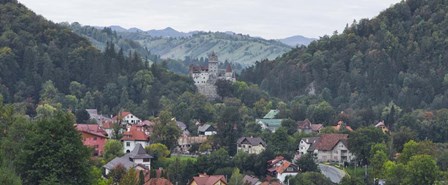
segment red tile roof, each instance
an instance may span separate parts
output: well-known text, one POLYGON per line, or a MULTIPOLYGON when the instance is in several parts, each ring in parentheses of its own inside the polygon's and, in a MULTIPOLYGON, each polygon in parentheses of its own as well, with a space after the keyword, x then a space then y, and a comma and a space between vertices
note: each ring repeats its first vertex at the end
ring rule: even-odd
POLYGON ((232 72, 232 69, 230 64, 227 64, 226 71, 227 73, 232 72))
POLYGON ((110 129, 114 128, 114 125, 112 121, 104 121, 103 124, 102 128, 105 129, 110 129))
POLYGON ((123 133, 123 137, 122 137, 121 141, 149 141, 149 136, 147 135, 142 131, 136 125, 132 125, 130 128, 130 130, 123 133))
POLYGON ((321 135, 317 142, 314 145, 314 149, 320 150, 323 151, 328 151, 333 149, 339 141, 348 139, 348 134, 325 134, 321 135))
POLYGON ((221 180, 222 181, 226 184, 227 184, 226 179, 224 175, 210 175, 212 176, 206 175, 201 175, 198 177, 193 177, 194 183, 195 181, 197 185, 213 185, 217 182, 221 180))
POLYGON ((76 124, 74 125, 78 131, 87 133, 101 137, 107 137, 107 133, 96 124, 76 124))

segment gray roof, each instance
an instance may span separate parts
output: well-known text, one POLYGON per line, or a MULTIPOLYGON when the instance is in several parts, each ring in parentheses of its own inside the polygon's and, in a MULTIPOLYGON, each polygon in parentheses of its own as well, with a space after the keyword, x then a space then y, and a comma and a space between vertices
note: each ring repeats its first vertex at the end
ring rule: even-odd
POLYGON ((253 146, 260 145, 260 144, 264 146, 266 146, 266 143, 259 137, 242 137, 237 140, 237 144, 242 144, 246 141, 248 143, 253 146))
POLYGON ((117 165, 121 164, 122 165, 127 169, 129 169, 137 165, 137 164, 129 160, 129 153, 121 157, 117 157, 113 159, 113 160, 109 162, 105 165, 103 167, 109 170, 110 170, 114 169, 117 165))
POLYGON ((214 127, 212 127, 212 126, 208 124, 205 124, 198 127, 198 132, 215 131, 214 127))
POLYGON ((178 121, 176 121, 177 126, 182 130, 185 130, 187 127, 185 123, 178 121))
POLYGON ((306 143, 311 144, 315 142, 320 138, 318 137, 308 137, 300 139, 306 142, 306 143))
POLYGON ((243 182, 246 184, 253 185, 255 185, 261 181, 257 178, 253 176, 247 175, 246 174, 243 178, 243 182))
POLYGON ((128 153, 121 157, 117 157, 112 160, 105 165, 103 167, 109 170, 110 170, 114 169, 117 165, 121 164, 122 165, 127 169, 129 169, 138 165, 139 164, 135 163, 129 159, 138 159, 149 158, 153 158, 152 156, 147 154, 143 147, 142 148, 141 144, 137 143, 133 150, 129 153, 128 153))
POLYGON ((129 158, 135 159, 152 158, 153 158, 152 156, 147 154, 145 150, 142 146, 141 144, 137 143, 134 148, 130 153, 129 158))
POLYGON ((190 133, 188 129, 187 131, 187 127, 185 123, 178 121, 176 121, 177 126, 179 127, 182 132, 183 135, 188 135, 186 136, 190 135, 190 133))

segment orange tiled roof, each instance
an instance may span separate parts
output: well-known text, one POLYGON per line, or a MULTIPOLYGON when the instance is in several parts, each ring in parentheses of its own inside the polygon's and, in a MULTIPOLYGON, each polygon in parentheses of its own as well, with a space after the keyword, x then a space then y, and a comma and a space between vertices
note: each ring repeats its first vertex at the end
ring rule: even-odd
POLYGON ((130 128, 130 130, 123 133, 123 137, 122 137, 121 141, 148 141, 150 139, 148 135, 147 135, 142 131, 135 125, 132 125, 130 128))
POLYGON ((221 180, 227 184, 225 176, 221 175, 210 175, 212 176, 206 175, 202 175, 198 177, 193 177, 194 181, 198 185, 213 185, 217 182, 221 180))

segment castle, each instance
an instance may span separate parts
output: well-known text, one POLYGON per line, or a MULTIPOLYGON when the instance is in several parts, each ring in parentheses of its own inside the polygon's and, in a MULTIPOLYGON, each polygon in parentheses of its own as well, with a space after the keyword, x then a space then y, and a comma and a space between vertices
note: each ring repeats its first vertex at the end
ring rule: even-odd
POLYGON ((190 75, 193 79, 195 84, 198 89, 199 93, 204 95, 211 99, 214 99, 219 97, 216 90, 216 84, 215 86, 216 81, 221 79, 230 81, 235 82, 236 80, 235 75, 229 63, 224 71, 224 69, 219 69, 219 65, 218 56, 213 51, 208 58, 208 66, 191 66, 189 71, 190 75))

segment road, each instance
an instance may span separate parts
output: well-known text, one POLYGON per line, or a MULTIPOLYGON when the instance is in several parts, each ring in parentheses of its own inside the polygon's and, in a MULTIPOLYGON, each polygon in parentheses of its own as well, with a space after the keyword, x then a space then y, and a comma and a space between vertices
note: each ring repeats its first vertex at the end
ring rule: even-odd
POLYGON ((319 164, 319 168, 320 168, 322 174, 327 177, 334 183, 339 183, 341 180, 346 174, 344 171, 332 166, 327 165, 323 164, 319 164))

